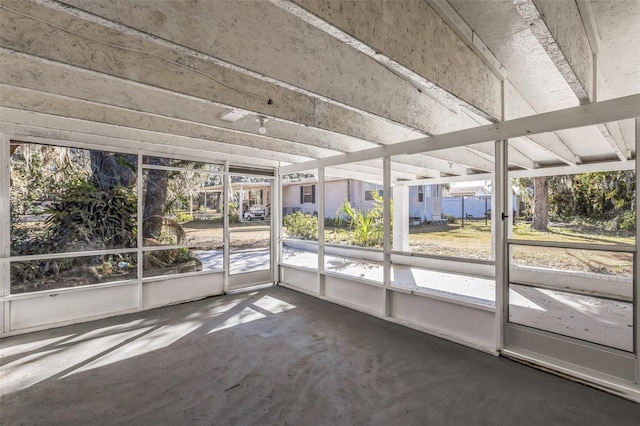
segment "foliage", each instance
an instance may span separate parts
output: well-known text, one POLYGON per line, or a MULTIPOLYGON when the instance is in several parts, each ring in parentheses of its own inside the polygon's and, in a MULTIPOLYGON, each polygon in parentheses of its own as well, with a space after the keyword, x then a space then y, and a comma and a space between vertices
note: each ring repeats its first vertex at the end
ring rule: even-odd
POLYGON ((317 216, 312 215, 301 212, 298 211, 283 217, 283 224, 289 237, 296 237, 305 240, 318 240, 318 220, 317 216))
POLYGON ((376 226, 376 221, 374 216, 369 212, 363 212, 352 208, 349 202, 345 201, 341 207, 342 212, 348 216, 349 222, 351 242, 353 245, 362 246, 378 246, 382 244, 383 236, 382 230, 380 226, 376 226))
MULTIPOLYGON (((97 174, 98 170, 93 168, 99 156, 88 150, 30 144, 20 144, 15 150, 11 158, 10 222, 10 247, 12 255, 32 255, 74 251, 135 247, 136 198, 134 189, 120 185, 113 187, 104 186, 99 178, 109 174, 97 174)), ((130 255, 124 254, 110 254, 97 256, 51 259, 11 263, 12 293, 58 287, 61 281, 57 275, 65 276, 66 286, 71 286, 101 282, 103 275, 122 275, 123 271, 118 271, 117 263, 130 255)), ((121 157, 103 153, 103 159, 110 158, 113 166, 121 157)))
POLYGON ((135 223, 137 204, 135 193, 132 189, 120 186, 104 189, 100 189, 93 184, 83 179, 69 180, 69 186, 56 196, 57 200, 45 211, 49 215, 45 222, 48 228, 49 237, 55 245, 79 245, 85 248, 99 249, 136 247, 135 231, 136 227, 135 223))
POLYGON ((228 203, 229 211, 229 223, 239 223, 240 221, 238 204, 234 202, 230 202, 228 203))
MULTIPOLYGON (((633 230, 635 226, 635 171, 619 171, 617 172, 603 172, 553 176, 548 178, 549 188, 549 213, 552 220, 573 222, 580 220, 607 222, 615 230, 633 230)), ((518 189, 523 201, 525 216, 531 217, 533 209, 533 180, 529 178, 519 178, 514 181, 514 186, 518 189)))
POLYGON ((159 229, 160 233, 156 235, 152 234, 144 237, 145 244, 160 244, 171 245, 182 244, 186 242, 187 238, 186 232, 180 223, 176 220, 161 216, 152 216, 150 217, 144 218, 143 229, 146 225, 147 221, 157 221, 162 225, 156 229, 159 229))
POLYGON ((180 249, 157 250, 145 252, 143 254, 143 268, 145 271, 160 270, 181 266, 186 267, 185 272, 191 269, 191 262, 197 270, 202 267, 201 263, 189 248, 178 248, 180 249))
MULTIPOLYGON (((343 216, 346 216, 349 228, 349 237, 350 243, 357 246, 370 247, 378 247, 382 246, 384 237, 383 226, 383 218, 384 198, 374 190, 371 193, 373 201, 373 209, 364 212, 353 208, 347 200, 342 204, 336 215, 338 225, 341 226, 343 221, 343 216)), ((390 209, 393 211, 393 204, 390 209)))
POLYGON ((635 231, 636 227, 636 215, 635 211, 628 211, 619 216, 620 221, 617 227, 619 230, 635 231))
POLYGON ((324 226, 327 227, 334 227, 338 226, 338 224, 339 220, 337 218, 333 217, 325 217, 324 220, 324 226))
POLYGON ((191 213, 183 212, 178 212, 176 215, 176 221, 180 223, 183 223, 193 221, 194 219, 193 215, 189 214, 191 213))

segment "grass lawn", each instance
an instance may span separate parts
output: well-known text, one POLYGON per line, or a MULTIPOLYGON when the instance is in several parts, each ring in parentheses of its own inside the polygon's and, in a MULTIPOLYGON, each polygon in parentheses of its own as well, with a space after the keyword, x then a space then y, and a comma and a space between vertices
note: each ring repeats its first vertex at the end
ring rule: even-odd
POLYGON ((436 225, 422 225, 410 228, 409 235, 410 251, 438 255, 491 260, 491 225, 488 221, 486 226, 484 220, 465 221, 464 229, 460 222, 454 224, 436 225))
MULTIPOLYGON (((491 225, 483 220, 465 221, 464 229, 460 223, 441 225, 423 225, 410 228, 410 250, 415 252, 475 259, 491 259, 491 225)), ((633 255, 625 253, 620 253, 524 246, 513 246, 513 263, 522 266, 533 266, 574 271, 631 276, 633 269, 633 255)), ((547 232, 532 231, 528 223, 519 223, 514 226, 513 239, 602 244, 634 244, 634 237, 628 233, 607 233, 592 227, 563 224, 552 224, 547 232)))

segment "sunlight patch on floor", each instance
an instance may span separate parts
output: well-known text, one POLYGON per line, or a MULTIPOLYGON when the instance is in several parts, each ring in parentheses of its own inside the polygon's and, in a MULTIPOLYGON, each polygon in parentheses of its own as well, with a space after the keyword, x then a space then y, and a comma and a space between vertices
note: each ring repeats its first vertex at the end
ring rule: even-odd
POLYGON ((212 333, 244 324, 261 319, 267 316, 261 313, 260 313, 249 307, 245 307, 243 310, 235 314, 230 318, 226 320, 220 325, 211 330, 206 334, 210 334, 212 333))
POLYGON ((43 348, 49 345, 52 345, 58 342, 64 341, 74 336, 74 334, 70 334, 53 338, 23 343, 9 346, 5 346, 0 343, 0 358, 4 358, 29 352, 39 350, 37 349, 43 348))
POLYGON ((254 305, 267 311, 271 312, 272 314, 276 314, 290 310, 295 308, 295 306, 281 300, 274 298, 270 296, 265 296, 260 299, 254 303, 254 305))
MULTIPOLYGON (((77 373, 83 372, 102 367, 159 350, 164 349, 202 326, 202 322, 190 321, 175 324, 165 325, 154 330, 137 338, 93 361, 65 375, 62 378, 70 376, 77 373)), ((150 330, 147 327, 144 331, 150 330)))

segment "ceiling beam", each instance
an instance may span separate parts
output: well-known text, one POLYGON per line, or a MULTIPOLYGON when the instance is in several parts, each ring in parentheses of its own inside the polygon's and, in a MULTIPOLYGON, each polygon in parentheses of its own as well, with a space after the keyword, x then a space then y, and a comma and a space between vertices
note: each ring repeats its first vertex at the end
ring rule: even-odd
MULTIPOLYGON (((512 145, 510 143, 508 150, 508 158, 509 164, 526 169, 530 169, 534 168, 534 162, 529 158, 523 154, 512 145)), ((490 161, 495 162, 495 144, 491 143, 479 144, 465 147, 464 149, 474 152, 478 155, 484 156, 490 161)))
MULTIPOLYGON (((576 165, 576 155, 559 136, 553 133, 531 135, 525 139, 544 151, 555 157, 560 161, 568 165, 576 165)), ((534 109, 520 93, 518 89, 508 80, 504 83, 505 91, 505 100, 506 118, 507 120, 534 115, 539 112, 534 109)))
MULTIPOLYGON (((124 128, 155 131, 168 135, 179 135, 191 138, 213 141, 230 145, 223 151, 231 153, 233 146, 254 148, 278 153, 299 155, 302 160, 313 158, 322 158, 341 153, 337 150, 266 136, 189 121, 185 119, 132 110, 54 94, 0 84, 3 94, 0 104, 11 108, 73 118, 92 122, 86 126, 90 128, 97 123, 116 126, 120 136, 124 128)), ((420 155, 418 159, 406 158, 406 164, 419 166, 421 170, 413 170, 414 173, 426 175, 425 169, 456 174, 467 174, 467 170, 457 164, 450 164, 455 158, 450 161, 420 155)), ((198 111, 186 107, 182 112, 179 107, 174 115, 178 116, 187 111, 187 118, 190 117, 189 111, 198 111)), ((278 161, 295 162, 293 158, 287 158, 280 156, 278 161)), ((180 104, 180 99, 171 104, 175 106, 180 104)), ((369 143, 366 149, 377 145, 369 143)))
POLYGON ((505 81, 507 74, 505 68, 482 41, 478 35, 469 27, 463 19, 448 2, 447 0, 427 0, 429 4, 438 14, 456 33, 475 54, 484 62, 500 81, 505 81))
MULTIPOLYGON (((12 104, 6 106, 29 108, 27 100, 31 97, 35 97, 31 102, 35 111, 43 111, 44 99, 57 95, 69 102, 86 100, 93 104, 101 104, 164 117, 170 119, 184 120, 212 127, 229 137, 217 136, 217 140, 228 143, 248 144, 261 142, 252 141, 249 135, 253 135, 262 141, 271 140, 274 148, 283 145, 279 150, 289 151, 283 144, 292 141, 290 152, 315 157, 321 157, 375 147, 379 144, 282 120, 268 122, 268 135, 256 135, 257 126, 252 118, 231 123, 218 118, 219 111, 226 107, 194 96, 182 94, 108 75, 0 48, 0 79, 6 86, 5 98, 12 104), (95 88, 108 86, 109 90, 102 93, 95 88), (304 148, 300 144, 307 144, 310 148, 304 148)), ((486 170, 491 166, 483 159, 479 159, 461 152, 434 153, 426 167, 451 174, 451 167, 448 162, 454 161, 479 170, 486 170)), ((466 174, 465 168, 459 168, 454 174, 466 174)), ((58 113, 65 108, 59 108, 58 113)))
POLYGON ((144 141, 139 139, 134 140, 97 134, 65 130, 58 128, 41 127, 34 124, 20 124, 15 122, 7 123, 0 120, 5 134, 13 140, 35 143, 62 145, 73 143, 73 147, 98 150, 119 150, 126 153, 130 152, 154 155, 165 155, 172 158, 177 156, 182 159, 198 161, 209 161, 221 163, 227 160, 232 164, 273 168, 278 166, 280 162, 259 158, 251 158, 244 156, 215 151, 209 151, 196 147, 199 141, 191 141, 186 138, 173 139, 171 143, 165 143, 157 139, 144 141), (175 141, 182 142, 181 146, 175 146, 175 141))
POLYGON ((92 142, 92 136, 110 137, 129 141, 129 147, 135 147, 137 141, 170 145, 174 145, 177 151, 183 147, 204 151, 211 151, 221 154, 230 155, 236 158, 245 158, 244 163, 250 163, 250 158, 260 158, 270 160, 274 162, 297 163, 310 160, 311 157, 265 150, 260 148, 237 146, 187 135, 169 134, 159 131, 149 131, 144 124, 146 120, 142 119, 139 127, 116 126, 97 122, 90 122, 80 119, 9 108, 2 106, 0 110, 0 121, 3 125, 3 131, 6 125, 13 124, 25 126, 32 126, 53 131, 58 130, 72 132, 76 134, 83 134, 83 142, 92 142))
POLYGON ((428 156, 442 160, 448 163, 456 163, 464 167, 476 169, 482 171, 492 171, 494 168, 493 160, 483 156, 479 155, 475 152, 470 151, 460 147, 437 151, 428 152, 428 156))
POLYGON ((593 57, 586 32, 576 4, 570 1, 544 0, 514 0, 513 3, 518 11, 571 88, 581 104, 591 103, 593 73, 593 57))
POLYGON ((219 128, 177 119, 123 109, 116 107, 72 99, 61 96, 42 93, 30 93, 25 89, 18 88, 2 85, 3 96, 0 104, 10 108, 78 119, 88 122, 87 126, 97 123, 128 128, 153 131, 169 135, 177 135, 214 142, 227 145, 227 152, 237 149, 248 148, 260 150, 262 156, 279 154, 279 161, 296 162, 300 159, 327 157, 339 153, 334 150, 325 149, 283 140, 219 128))
POLYGON ((421 2, 356 2, 345 0, 270 0, 275 5, 373 59, 423 90, 425 94, 433 93, 436 100, 445 100, 447 104, 465 108, 491 121, 496 121, 499 116, 499 80, 486 70, 486 65, 464 45, 454 32, 437 14, 432 8, 421 2), (434 56, 454 65, 447 68, 446 75, 435 63, 434 56), (400 22, 407 31, 395 31, 400 22), (467 83, 474 80, 473 86, 467 83))
POLYGON ((482 173, 482 174, 463 176, 449 176, 439 177, 431 179, 419 179, 411 181, 402 181, 394 183, 397 186, 411 186, 422 185, 445 184, 460 182, 487 181, 492 181, 494 177, 494 173, 482 173))
POLYGON ((598 54, 600 50, 600 38, 598 29, 592 9, 590 0, 575 0, 588 38, 591 47, 591 51, 595 54, 598 54))
MULTIPOLYGON (((271 3, 241 2, 202 1, 197 3, 197 14, 190 3, 124 1, 112 3, 98 3, 92 0, 66 0, 74 9, 56 6, 47 0, 32 0, 46 6, 49 10, 39 18, 60 23, 70 14, 85 25, 74 26, 74 31, 84 36, 91 32, 119 48, 121 62, 112 67, 111 74, 123 67, 136 66, 125 59, 127 55, 121 48, 123 42, 143 53, 150 52, 171 58, 177 56, 181 64, 204 71, 210 76, 225 75, 220 81, 231 83, 234 88, 249 88, 260 85, 256 81, 248 85, 238 82, 249 77, 271 85, 274 90, 264 93, 274 102, 260 109, 231 102, 223 103, 262 113, 268 116, 289 119, 302 112, 307 112, 315 121, 305 123, 319 127, 349 124, 364 132, 368 121, 376 121, 367 131, 380 130, 380 121, 420 130, 426 134, 436 134, 471 126, 464 119, 456 118, 449 109, 409 84, 393 71, 271 3), (309 105, 296 106, 272 93, 284 88, 312 101, 309 105), (316 114, 324 112, 321 108, 333 107, 327 121, 313 115, 314 106, 316 114), (226 69, 208 72, 211 63, 226 69), (347 115, 340 115, 335 107, 346 110, 347 115), (286 109, 290 114, 284 116, 279 109, 286 109), (233 77, 230 70, 243 75, 233 77), (158 21, 158 15, 167 18, 158 21), (242 40, 242 49, 237 45, 242 40)), ((364 139, 377 141, 397 138, 398 126, 392 126, 393 131, 364 139)), ((101 59, 113 47, 91 43, 89 47, 97 51, 95 57, 101 59)), ((147 73, 154 74, 158 68, 152 66, 153 58, 146 57, 147 73)), ((65 41, 67 37, 53 32, 52 36, 61 38, 62 46, 74 46, 65 41)), ((200 89, 200 95, 211 100, 215 93, 200 89)), ((132 70, 127 73, 139 80, 145 76, 132 70)), ((41 34, 51 33, 50 29, 39 28, 41 34)), ((359 138, 363 135, 342 132, 359 138)), ((186 85, 184 79, 177 78, 182 84, 186 85)), ((173 68, 165 63, 164 67, 173 68)))
POLYGON ((579 170, 571 166, 564 166, 543 168, 532 170, 525 170, 509 171, 508 178, 529 177, 554 176, 561 175, 569 175, 579 173, 606 172, 630 170, 634 170, 635 166, 635 161, 629 160, 623 161, 615 161, 580 165, 579 170))
MULTIPOLYGON (((337 177, 336 175, 370 182, 381 183, 383 178, 382 169, 381 165, 378 167, 361 163, 352 164, 346 164, 333 167, 325 171, 325 176, 337 177)), ((393 178, 405 180, 415 178, 415 174, 404 171, 392 169, 391 174, 393 178)))
MULTIPOLYGON (((230 122, 219 119, 217 115, 231 107, 198 97, 184 94, 81 68, 0 48, 0 81, 8 85, 95 102, 148 113, 191 121, 216 127, 256 133, 257 126, 254 120, 255 114, 249 111, 236 109, 251 115, 247 119, 230 122), (101 87, 109 87, 108 91, 96 90, 101 87)), ((344 152, 351 152, 378 146, 378 143, 290 121, 278 119, 270 121, 268 135, 278 138, 344 152)), ((400 134, 407 133, 400 130, 400 134)))
POLYGON ((392 163, 395 162, 412 165, 421 168, 422 172, 416 172, 416 174, 426 176, 439 176, 441 172, 457 175, 464 175, 468 174, 468 170, 457 163, 450 162, 422 154, 416 154, 412 155, 399 155, 392 157, 392 163))
POLYGON ((611 123, 604 123, 597 125, 598 129, 602 135, 611 147, 614 152, 618 157, 622 161, 629 160, 631 155, 627 151, 623 136, 620 129, 619 125, 616 121, 611 123))
MULTIPOLYGON (((29 55, 123 79, 227 106, 234 107, 276 118, 377 142, 403 139, 400 135, 412 133, 385 118, 293 87, 242 69, 225 64, 215 58, 133 30, 125 31, 115 24, 108 26, 82 20, 66 11, 42 7, 27 1, 12 2, 7 0, 0 15, 0 46, 8 51, 21 52, 29 55), (66 31, 65 26, 75 28, 74 32, 66 31)), ((450 111, 432 101, 429 108, 423 101, 405 99, 410 104, 415 101, 416 117, 418 108, 425 107, 421 114, 423 120, 429 111, 446 123, 450 111), (438 114, 437 109, 447 113, 446 117, 438 114)), ((96 84, 93 89, 97 94, 110 93, 111 87, 96 84)), ((438 132, 441 124, 429 129, 438 132)), ((79 14, 84 18, 90 14, 79 14)))
POLYGON ((323 167, 402 154, 411 154, 455 147, 460 147, 479 143, 525 136, 599 124, 603 122, 622 120, 640 116, 640 93, 620 98, 506 121, 458 131, 426 138, 421 138, 404 142, 349 154, 345 154, 320 160, 315 160, 301 164, 284 166, 280 169, 283 174, 305 169, 323 167))
MULTIPOLYGON (((409 164, 396 162, 391 162, 391 170, 393 174, 404 179, 415 178, 415 176, 423 174, 424 169, 418 166, 414 166, 409 164)), ((362 170, 368 170, 369 173, 382 175, 382 165, 380 160, 376 159, 377 160, 368 160, 356 163, 356 166, 362 170)))

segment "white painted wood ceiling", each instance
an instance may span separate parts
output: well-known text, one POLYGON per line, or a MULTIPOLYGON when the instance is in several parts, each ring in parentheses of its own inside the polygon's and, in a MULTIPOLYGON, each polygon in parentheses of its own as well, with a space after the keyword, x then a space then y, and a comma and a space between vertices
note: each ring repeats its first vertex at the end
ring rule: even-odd
MULTIPOLYGON (((640 93, 640 2, 636 0, 451 0, 409 1, 283 0, 234 2, 209 0, 176 1, 160 0, 0 0, 0 130, 12 137, 78 142, 268 167, 303 162, 520 117, 640 93), (267 117, 265 135, 258 133, 258 115, 267 117), (222 119, 229 112, 233 121, 222 119)), ((635 156, 633 120, 516 139, 509 151, 511 169, 624 161, 635 156)), ((393 158, 393 178, 410 179, 479 174, 493 169, 493 143, 393 158)), ((358 172, 366 173, 367 164, 358 166, 358 172)))

